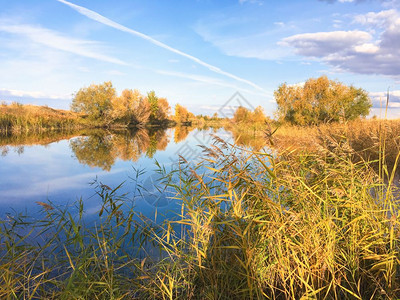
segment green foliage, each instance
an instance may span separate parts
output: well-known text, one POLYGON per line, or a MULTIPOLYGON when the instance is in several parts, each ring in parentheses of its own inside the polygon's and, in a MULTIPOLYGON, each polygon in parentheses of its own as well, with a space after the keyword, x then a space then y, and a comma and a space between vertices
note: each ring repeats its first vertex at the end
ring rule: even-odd
POLYGON ((345 85, 337 81, 329 80, 326 76, 322 76, 316 79, 311 78, 305 82, 304 86, 290 86, 285 83, 279 86, 274 94, 278 107, 277 113, 280 120, 289 122, 298 125, 308 125, 341 121, 353 120, 358 118, 367 116, 372 105, 367 93, 363 89, 345 85))
POLYGON ((84 113, 88 115, 90 119, 95 120, 101 120, 107 122, 111 122, 112 101, 116 96, 116 91, 113 87, 110 81, 99 85, 93 84, 86 88, 81 88, 75 95, 71 105, 71 110, 76 112, 80 112, 84 113))
POLYGON ((154 91, 151 91, 147 93, 147 99, 150 106, 150 119, 151 121, 155 121, 157 119, 158 107, 158 98, 155 93, 154 91))
POLYGON ((154 91, 150 91, 147 95, 147 100, 150 106, 150 123, 160 123, 168 119, 169 114, 170 110, 170 107, 166 98, 160 98, 156 95, 154 91))

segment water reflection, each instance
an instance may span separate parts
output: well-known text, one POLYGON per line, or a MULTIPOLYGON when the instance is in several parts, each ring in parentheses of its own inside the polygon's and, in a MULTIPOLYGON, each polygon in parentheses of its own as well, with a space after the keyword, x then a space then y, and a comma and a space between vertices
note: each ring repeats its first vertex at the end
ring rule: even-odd
POLYGON ((165 150, 169 142, 166 130, 162 129, 139 129, 137 130, 125 130, 117 132, 103 131, 97 131, 89 136, 83 136, 75 138, 70 141, 70 147, 75 156, 81 164, 85 164, 91 167, 98 167, 104 170, 109 171, 118 158, 124 161, 137 161, 140 157, 144 155, 149 158, 153 157, 157 150, 165 150))
POLYGON ((43 131, 41 132, 31 132, 19 134, 6 134, 0 135, 0 150, 1 156, 7 156, 11 150, 12 151, 19 154, 23 154, 26 146, 30 146, 39 145, 46 146, 52 143, 57 142, 61 140, 69 139, 78 135, 87 134, 87 131, 43 131))
POLYGON ((166 131, 165 129, 149 129, 148 132, 149 139, 149 143, 147 147, 146 156, 152 159, 157 150, 164 151, 168 145, 169 141, 169 137, 167 136, 166 131))
MULTIPOLYGON (((198 128, 191 126, 176 126, 172 134, 171 130, 155 128, 128 130, 100 130, 102 129, 62 132, 64 131, 50 131, 37 133, 14 135, 4 135, 0 136, 0 155, 7 156, 11 151, 19 155, 23 154, 27 146, 39 145, 46 146, 52 143, 64 140, 69 140, 69 146, 72 151, 72 155, 82 164, 92 167, 97 167, 109 172, 117 160, 137 162, 141 157, 153 158, 157 151, 164 151, 171 141, 171 136, 175 144, 179 143, 185 140, 193 130, 206 131, 218 132, 219 128, 198 128)), ((262 132, 244 131, 236 127, 224 129, 231 133, 236 144, 252 148, 257 151, 264 147, 266 139, 262 136, 262 132)))
POLYGON ((73 152, 78 160, 81 164, 85 164, 91 167, 100 167, 101 169, 109 171, 111 167, 115 162, 115 156, 113 152, 113 148, 112 135, 100 134, 95 134, 84 137, 79 137, 70 141, 70 146, 73 152))
POLYGON ((235 127, 230 128, 229 132, 230 131, 232 135, 236 145, 242 146, 250 148, 255 151, 259 151, 264 148, 267 144, 268 139, 267 139, 265 134, 263 131, 259 130, 248 130, 241 128, 235 126, 235 127))
POLYGON ((177 143, 178 143, 186 139, 190 132, 194 130, 196 128, 192 126, 177 126, 176 128, 175 126, 174 137, 174 142, 177 143))
MULTIPOLYGON (((172 129, 162 130, 152 128, 136 130, 86 130, 70 132, 62 132, 50 131, 37 134, 27 134, 0 136, 0 187, 2 195, 0 202, 0 214, 10 209, 37 209, 36 201, 44 202, 48 199, 60 204, 73 202, 77 198, 87 199, 87 209, 95 211, 99 204, 94 196, 93 187, 90 183, 97 179, 101 182, 111 187, 119 186, 122 182, 126 182, 121 193, 125 193, 131 197, 137 192, 132 180, 135 176, 136 170, 141 172, 139 182, 146 192, 144 201, 136 199, 137 209, 142 212, 147 212, 151 215, 155 206, 164 208, 169 211, 173 205, 164 190, 161 195, 154 190, 154 186, 157 181, 155 160, 167 170, 179 159, 179 155, 186 157, 191 156, 194 163, 202 151, 197 145, 211 146, 213 142, 212 134, 216 135, 227 141, 231 141, 232 133, 226 130, 215 127, 206 127, 198 128, 181 126, 172 129)), ((239 134, 237 139, 240 144, 248 146, 255 141, 251 137, 239 134)))

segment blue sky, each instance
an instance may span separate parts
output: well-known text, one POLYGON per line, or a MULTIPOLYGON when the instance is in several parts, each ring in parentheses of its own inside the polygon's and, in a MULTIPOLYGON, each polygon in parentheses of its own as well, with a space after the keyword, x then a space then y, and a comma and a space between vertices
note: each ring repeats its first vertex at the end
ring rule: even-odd
MULTIPOLYGON (((242 0, 145 1, 127 0, 123 1, 65 0, 0 0, 0 100, 46 105, 57 108, 68 108, 74 92, 85 86, 111 80, 119 93, 125 88, 139 89, 143 94, 154 89, 157 95, 167 97, 171 105, 181 103, 195 113, 211 114, 217 111, 224 113, 224 106, 235 92, 240 92, 247 101, 247 105, 254 107, 261 105, 270 117, 276 108, 272 92, 282 83, 297 84, 310 78, 324 76, 366 89, 375 103, 372 114, 380 115, 380 100, 389 86, 391 91, 390 117, 400 117, 400 0, 304 0, 300 1, 242 0)), ((233 101, 227 106, 234 106, 238 103, 233 101)))

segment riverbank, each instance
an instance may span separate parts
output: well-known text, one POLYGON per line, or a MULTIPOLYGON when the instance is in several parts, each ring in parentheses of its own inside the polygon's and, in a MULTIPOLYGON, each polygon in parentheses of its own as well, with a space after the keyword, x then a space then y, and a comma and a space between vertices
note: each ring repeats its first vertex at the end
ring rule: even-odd
POLYGON ((59 131, 67 131, 86 129, 100 128, 107 129, 118 129, 141 128, 145 127, 154 128, 169 128, 177 125, 176 121, 167 119, 163 120, 157 120, 144 124, 129 124, 116 120, 112 121, 99 119, 98 120, 90 119, 87 115, 67 110, 54 109, 46 106, 24 105, 17 103, 13 103, 9 105, 0 104, 0 134, 4 135, 9 134, 17 134, 30 132, 59 131))
POLYGON ((15 133, 27 132, 31 131, 36 132, 48 130, 66 130, 79 129, 85 127, 81 114, 79 114, 65 110, 58 110, 43 106, 25 105, 14 103, 9 105, 1 104, 0 107, 0 134, 15 133))

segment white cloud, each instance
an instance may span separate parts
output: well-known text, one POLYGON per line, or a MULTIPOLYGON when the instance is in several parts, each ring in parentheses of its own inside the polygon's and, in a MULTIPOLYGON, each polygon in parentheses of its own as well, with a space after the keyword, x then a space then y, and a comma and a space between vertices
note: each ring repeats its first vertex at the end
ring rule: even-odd
POLYGON ((72 95, 63 94, 65 95, 49 94, 38 91, 28 91, 16 90, 10 89, 0 88, 0 97, 8 97, 12 96, 19 97, 26 97, 38 99, 44 98, 47 99, 70 99, 72 95))
POLYGON ((392 90, 394 91, 389 90, 389 101, 387 107, 387 111, 386 109, 387 95, 387 91, 379 92, 370 92, 369 95, 372 101, 373 106, 371 110, 370 115, 371 116, 375 115, 381 118, 387 117, 389 119, 396 119, 400 118, 400 90, 392 90))
POLYGON ((93 20, 101 23, 105 25, 141 38, 157 46, 165 49, 171 52, 186 58, 193 61, 198 64, 205 67, 211 71, 225 76, 240 82, 246 83, 254 88, 263 92, 267 92, 263 88, 256 84, 250 81, 225 71, 224 71, 217 67, 209 64, 196 57, 195 57, 165 44, 147 35, 124 26, 109 19, 93 11, 81 6, 79 6, 64 0, 56 0, 69 6, 81 14, 93 20))
MULTIPOLYGON (((383 92, 370 92, 369 95, 371 98, 373 102, 373 107, 378 108, 382 106, 383 106, 383 109, 386 105, 387 97, 387 91, 383 92)), ((389 89, 389 99, 388 108, 400 108, 400 90, 396 90, 390 91, 389 89)))
POLYGON ((366 14, 356 15, 354 18, 353 22, 356 23, 363 25, 369 25, 378 26, 382 28, 394 23, 398 18, 398 14, 396 10, 394 9, 389 9, 391 10, 386 10, 379 12, 371 12, 366 14))
POLYGON ((334 67, 342 71, 349 71, 354 73, 367 74, 378 74, 396 77, 400 77, 400 16, 398 11, 394 10, 388 10, 375 13, 368 13, 364 15, 357 15, 354 19, 354 23, 360 24, 366 27, 366 31, 340 31, 326 32, 308 33, 296 35, 283 39, 281 44, 293 47, 297 54, 310 57, 319 58, 334 67), (376 31, 377 28, 381 30, 376 31))
POLYGON ((331 32, 323 32, 299 34, 284 39, 279 43, 282 45, 294 47, 296 52, 301 55, 315 57, 329 55, 354 46, 361 45, 363 42, 371 40, 372 36, 368 33, 363 31, 335 31, 331 32))
POLYGON ((366 53, 370 54, 377 53, 379 51, 379 47, 371 43, 365 43, 354 47, 354 50, 357 52, 362 53, 366 53))
POLYGON ((2 31, 11 34, 15 34, 24 36, 33 42, 55 49, 94 59, 121 65, 126 65, 126 63, 120 60, 101 53, 102 51, 100 44, 96 42, 71 38, 54 31, 38 26, 27 24, 11 24, 4 20, 0 22, 0 31, 2 31))

